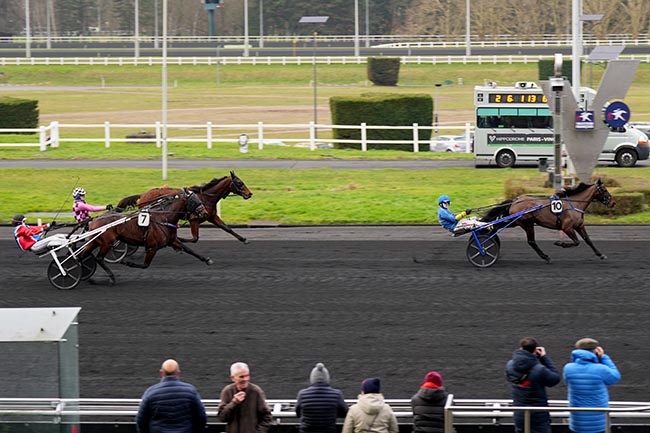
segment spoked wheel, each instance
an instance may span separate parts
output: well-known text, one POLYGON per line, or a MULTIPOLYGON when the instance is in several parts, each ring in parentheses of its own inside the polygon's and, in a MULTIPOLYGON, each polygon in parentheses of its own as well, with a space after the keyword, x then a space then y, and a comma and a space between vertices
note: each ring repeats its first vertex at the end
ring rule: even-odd
POLYGON ((124 259, 128 254, 129 245, 123 242, 116 240, 113 244, 113 246, 104 257, 104 260, 109 263, 118 263, 124 259))
POLYGON ((70 290, 77 286, 81 280, 82 274, 82 269, 80 264, 76 258, 72 256, 60 257, 59 260, 64 271, 63 273, 56 262, 57 261, 52 260, 48 267, 47 273, 48 279, 53 286, 61 290, 70 290))
POLYGON ((135 245, 127 244, 127 251, 126 255, 129 256, 133 255, 134 253, 138 251, 139 246, 135 245))
POLYGON ((80 263, 82 272, 81 276, 81 280, 87 280, 94 275, 97 268, 97 262, 95 257, 93 254, 89 254, 80 260, 80 263))
POLYGON ((482 268, 489 267, 495 263, 499 257, 500 245, 500 241, 497 235, 490 238, 490 236, 485 234, 475 236, 472 234, 468 244, 466 253, 468 259, 474 266, 482 268))

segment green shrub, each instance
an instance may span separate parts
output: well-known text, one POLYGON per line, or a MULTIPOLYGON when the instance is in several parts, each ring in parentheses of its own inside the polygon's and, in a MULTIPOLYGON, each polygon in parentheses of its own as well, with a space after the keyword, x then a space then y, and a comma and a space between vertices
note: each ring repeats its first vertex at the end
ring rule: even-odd
POLYGON ((599 215, 607 215, 611 216, 618 215, 627 215, 643 211, 644 195, 641 193, 633 192, 635 193, 617 193, 613 195, 616 202, 616 206, 612 208, 609 208, 599 203, 594 203, 589 207, 588 212, 599 215))
POLYGON ((39 121, 38 101, 34 100, 21 99, 6 97, 0 97, 0 128, 37 128, 39 121))
MULTIPOLYGON (((365 122, 367 125, 412 126, 414 122, 421 126, 431 126, 433 119, 433 100, 430 94, 412 94, 408 95, 394 94, 364 94, 358 97, 330 97, 330 108, 332 115, 332 123, 336 125, 359 125, 365 122)), ((367 140, 413 140, 413 134, 412 129, 367 129, 367 140)), ((357 129, 335 128, 332 135, 336 139, 346 139, 361 140, 361 131, 357 129)), ((409 144, 368 144, 368 149, 379 149, 412 150, 413 146, 409 144)), ((431 136, 431 130, 420 130, 418 138, 420 142, 420 150, 428 150, 428 142, 431 136)), ((359 149, 359 144, 337 143, 336 148, 352 148, 359 149)))
POLYGON ((399 78, 400 62, 400 57, 368 57, 367 62, 367 78, 374 84, 380 86, 396 86, 399 78))

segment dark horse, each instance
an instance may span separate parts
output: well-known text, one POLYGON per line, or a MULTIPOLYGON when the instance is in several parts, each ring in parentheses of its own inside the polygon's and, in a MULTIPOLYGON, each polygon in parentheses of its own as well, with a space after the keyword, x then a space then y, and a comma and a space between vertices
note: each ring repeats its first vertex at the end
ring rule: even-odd
POLYGON ((593 244, 584 226, 584 213, 591 202, 597 201, 608 207, 614 207, 615 201, 603 183, 599 180, 594 184, 581 183, 574 188, 566 189, 552 197, 519 196, 513 200, 508 200, 496 206, 480 220, 485 221, 492 221, 522 212, 521 218, 500 222, 499 226, 505 226, 512 221, 526 232, 528 243, 542 259, 550 263, 550 258, 540 249, 535 240, 534 224, 547 228, 563 231, 573 242, 566 242, 556 241, 555 245, 566 248, 578 246, 580 242, 576 234, 577 232, 592 249, 596 255, 602 259, 607 259, 593 244), (537 210, 526 212, 527 209, 531 209, 539 206, 543 206, 537 210), (561 209, 558 202, 561 202, 561 209), (551 209, 555 209, 555 213, 551 209))
POLYGON ((133 245, 144 246, 145 250, 144 264, 140 264, 129 261, 121 262, 128 266, 147 269, 159 249, 170 246, 176 250, 185 252, 195 257, 209 265, 214 262, 209 258, 201 256, 182 244, 177 235, 177 224, 179 220, 189 214, 201 218, 205 218, 208 212, 196 194, 186 189, 180 189, 173 193, 169 190, 167 195, 160 197, 149 205, 138 212, 131 214, 124 214, 110 213, 96 217, 90 222, 89 231, 97 230, 98 236, 92 238, 83 248, 82 256, 90 254, 94 249, 99 248, 96 258, 98 263, 109 276, 111 285, 116 281, 114 275, 104 262, 104 257, 113 246, 117 240, 133 245), (115 224, 102 232, 102 227, 111 223, 115 224), (125 221, 116 224, 121 218, 125 221))
MULTIPOLYGON (((213 179, 209 182, 202 185, 189 187, 189 189, 197 195, 205 206, 207 211, 207 217, 190 216, 189 220, 192 238, 178 238, 183 242, 197 242, 199 238, 199 225, 206 220, 230 234, 242 242, 247 243, 247 240, 232 230, 217 214, 216 206, 218 201, 227 197, 231 194, 239 195, 246 200, 252 196, 252 193, 240 178, 235 175, 234 171, 230 171, 230 176, 223 177, 218 179, 213 179)), ((117 204, 117 207, 124 208, 137 205, 142 207, 155 200, 160 196, 175 193, 180 190, 175 188, 155 188, 148 191, 143 194, 130 196, 123 199, 117 204)))

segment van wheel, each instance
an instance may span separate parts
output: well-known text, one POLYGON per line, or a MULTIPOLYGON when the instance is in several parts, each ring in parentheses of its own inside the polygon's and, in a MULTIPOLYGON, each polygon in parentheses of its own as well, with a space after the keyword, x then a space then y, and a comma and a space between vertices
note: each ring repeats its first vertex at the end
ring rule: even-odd
POLYGON ((637 162, 638 158, 636 151, 631 149, 622 149, 617 152, 615 159, 617 164, 621 167, 631 167, 635 166, 636 162, 637 162))
POLYGON ((499 168, 510 168, 514 166, 515 162, 515 156, 513 152, 509 150, 502 150, 497 154, 496 159, 496 163, 499 168))

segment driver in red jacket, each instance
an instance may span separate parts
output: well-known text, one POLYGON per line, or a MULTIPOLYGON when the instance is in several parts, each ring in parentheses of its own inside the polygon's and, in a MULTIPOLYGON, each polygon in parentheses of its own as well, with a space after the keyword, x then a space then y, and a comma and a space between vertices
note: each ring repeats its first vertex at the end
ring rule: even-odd
POLYGON ((30 226, 26 224, 26 219, 24 215, 19 214, 12 217, 12 225, 14 228, 14 237, 20 249, 24 251, 31 251, 37 254, 40 254, 52 248, 66 244, 68 240, 66 236, 62 234, 53 235, 46 238, 42 236, 45 230, 55 225, 55 222, 36 226, 30 226))

